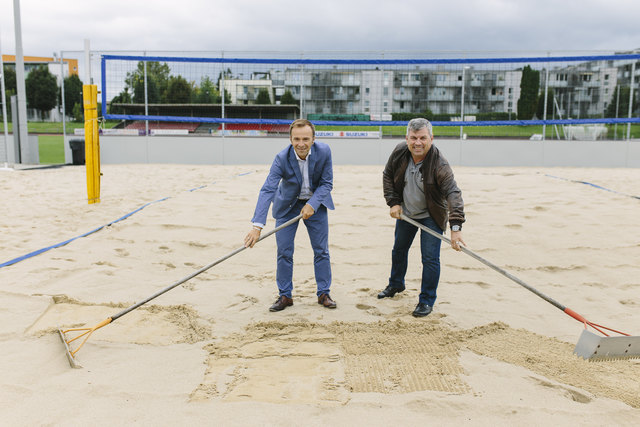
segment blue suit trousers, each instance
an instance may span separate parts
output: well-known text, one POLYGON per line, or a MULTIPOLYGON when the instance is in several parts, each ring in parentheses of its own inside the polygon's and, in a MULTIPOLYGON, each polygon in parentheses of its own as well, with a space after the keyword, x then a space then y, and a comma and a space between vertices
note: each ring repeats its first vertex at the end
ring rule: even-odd
MULTIPOLYGON (((332 278, 330 260, 328 238, 328 216, 326 207, 322 204, 311 217, 303 221, 307 229, 314 255, 314 270, 317 287, 317 296, 329 292, 332 278)), ((276 233, 277 249, 277 265, 276 278, 279 294, 291 298, 293 286, 293 265, 294 243, 299 221, 281 230, 276 233)), ((288 214, 281 218, 276 219, 276 227, 298 215, 306 202, 298 200, 288 214)))

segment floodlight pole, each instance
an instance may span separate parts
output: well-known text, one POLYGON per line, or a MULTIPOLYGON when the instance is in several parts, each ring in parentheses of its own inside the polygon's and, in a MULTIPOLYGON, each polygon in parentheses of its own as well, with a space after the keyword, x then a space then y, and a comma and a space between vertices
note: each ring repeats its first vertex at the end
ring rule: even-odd
POLYGON ((20 0, 14 0, 14 25, 16 52, 16 75, 17 97, 17 111, 13 112, 19 116, 17 121, 18 129, 13 129, 14 142, 17 134, 21 150, 19 158, 23 161, 31 161, 32 157, 28 140, 27 116, 26 95, 24 68, 24 58, 22 44, 21 19, 20 13, 20 0))

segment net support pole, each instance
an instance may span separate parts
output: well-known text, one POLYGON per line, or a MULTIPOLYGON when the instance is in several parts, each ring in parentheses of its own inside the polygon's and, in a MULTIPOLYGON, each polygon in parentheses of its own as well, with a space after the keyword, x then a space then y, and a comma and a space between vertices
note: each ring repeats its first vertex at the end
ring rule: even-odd
POLYGON ((83 94, 85 123, 84 127, 85 133, 85 160, 87 188, 88 204, 100 203, 100 157, 99 134, 97 116, 97 85, 83 85, 83 94))

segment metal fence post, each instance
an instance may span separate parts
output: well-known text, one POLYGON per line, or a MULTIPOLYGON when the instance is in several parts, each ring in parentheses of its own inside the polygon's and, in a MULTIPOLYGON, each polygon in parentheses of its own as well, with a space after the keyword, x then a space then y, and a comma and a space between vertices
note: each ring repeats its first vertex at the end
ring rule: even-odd
MULTIPOLYGON (((224 139, 225 135, 225 121, 224 123, 225 114, 225 68, 224 70, 225 65, 222 61, 221 86, 220 90, 221 92, 221 117, 223 120, 221 124, 222 136, 224 139)), ((221 52, 221 56, 224 60, 224 51, 221 52)))
MULTIPOLYGON (((148 96, 147 73, 147 63, 146 59, 143 63, 144 88, 144 96, 145 112, 145 116, 148 116, 148 96)), ((145 119, 145 136, 148 136, 149 132, 148 119, 145 119)), ((146 56, 146 50, 143 55, 146 56)))
MULTIPOLYGON (((633 110, 633 104, 634 96, 633 98, 634 90, 634 85, 635 63, 636 65, 635 59, 632 65, 632 66, 630 78, 630 92, 629 99, 628 118, 631 119, 633 110)), ((631 123, 627 123, 627 141, 631 140, 630 139, 630 131, 631 123)))
POLYGON ((542 140, 544 141, 546 137, 546 122, 547 112, 548 90, 549 74, 548 63, 546 68, 545 85, 545 94, 544 98, 543 119, 543 125, 542 140))

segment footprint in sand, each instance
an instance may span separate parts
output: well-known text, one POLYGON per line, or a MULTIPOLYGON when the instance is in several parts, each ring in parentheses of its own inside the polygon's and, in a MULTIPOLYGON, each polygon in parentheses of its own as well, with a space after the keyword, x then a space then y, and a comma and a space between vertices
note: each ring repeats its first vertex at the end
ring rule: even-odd
POLYGON ((356 308, 360 310, 366 311, 369 314, 375 316, 382 316, 382 314, 378 309, 377 307, 372 306, 365 304, 356 304, 356 308))
POLYGON ((122 257, 126 257, 129 256, 129 252, 127 250, 120 248, 115 248, 116 256, 122 257))
POLYGON ((236 294, 235 297, 241 299, 227 306, 227 310, 235 309, 233 311, 243 311, 256 304, 259 302, 257 298, 250 296, 242 294, 236 294))

